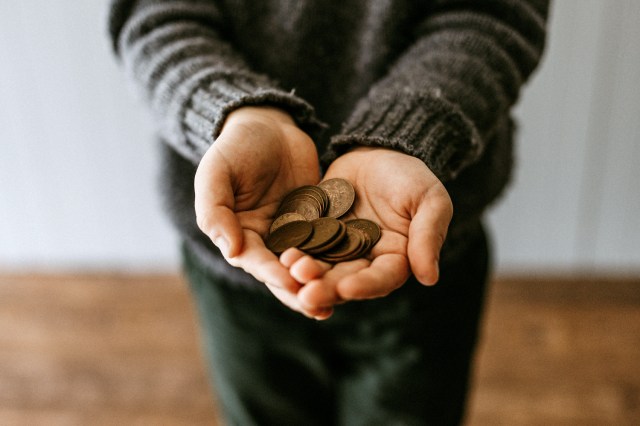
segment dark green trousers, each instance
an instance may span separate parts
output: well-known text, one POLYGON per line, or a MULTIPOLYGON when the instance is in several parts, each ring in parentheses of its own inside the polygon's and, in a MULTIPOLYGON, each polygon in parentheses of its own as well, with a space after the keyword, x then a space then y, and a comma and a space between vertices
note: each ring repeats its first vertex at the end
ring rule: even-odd
POLYGON ((308 319, 286 308, 269 293, 240 287, 208 272, 185 250, 185 267, 197 304, 206 352, 214 388, 228 425, 350 425, 455 425, 461 422, 464 410, 470 370, 480 316, 487 273, 488 253, 485 233, 479 231, 467 252, 457 265, 443 266, 440 283, 433 287, 424 287, 412 278, 403 287, 384 298, 340 305, 329 320, 319 321, 308 319))

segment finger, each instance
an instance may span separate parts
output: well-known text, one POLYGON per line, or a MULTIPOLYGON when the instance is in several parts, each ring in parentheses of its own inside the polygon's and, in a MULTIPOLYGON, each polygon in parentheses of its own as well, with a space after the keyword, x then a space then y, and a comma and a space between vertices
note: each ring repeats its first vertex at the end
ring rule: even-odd
POLYGON ((233 211, 225 207, 217 206, 208 209, 197 217, 199 227, 220 250, 225 258, 232 258, 238 255, 243 249, 243 242, 242 229, 237 217, 233 211))
POLYGON ((334 309, 332 308, 325 308, 317 311, 317 313, 312 317, 317 320, 325 320, 332 316, 334 309))
POLYGON ((331 267, 330 263, 323 262, 318 260, 296 248, 290 248, 281 254, 280 259, 281 264, 289 269, 291 276, 298 282, 302 284, 306 283, 321 276, 328 271, 331 267))
POLYGON ((257 233, 247 230, 244 235, 244 245, 242 251, 235 257, 225 259, 233 266, 241 268, 246 272, 250 274, 260 281, 296 294, 300 287, 300 285, 289 273, 288 269, 280 263, 276 255, 266 248, 262 239, 257 233))
POLYGON ((307 282, 298 293, 298 298, 303 306, 307 309, 314 309, 331 307, 344 301, 338 293, 337 288, 338 283, 346 277, 355 274, 369 265, 369 261, 362 259, 341 263, 336 265, 320 278, 307 282))
POLYGON ((338 282, 336 289, 339 298, 346 300, 359 300, 376 298, 385 296, 401 286, 409 278, 409 266, 406 256, 401 254, 390 253, 377 256, 369 266, 360 270, 354 274, 347 275, 338 282))
POLYGON ((297 281, 302 284, 304 284, 323 275, 331 269, 331 265, 325 262, 320 261, 308 255, 305 255, 294 263, 289 269, 291 276, 297 281))
POLYGON ((296 296, 296 295, 281 288, 267 284, 267 286, 274 296, 282 303, 290 309, 306 316, 306 317, 318 320, 324 320, 330 317, 333 313, 333 307, 323 308, 309 308, 302 306, 296 296))
POLYGON ((305 253, 298 249, 293 247, 284 251, 280 256, 280 261, 285 267, 290 268, 294 263, 300 259, 305 256, 305 253))
POLYGON ((267 283, 266 285, 270 292, 282 303, 289 308, 295 311, 302 313, 303 311, 297 298, 295 294, 288 291, 280 287, 267 283))
POLYGON ((225 257, 233 258, 241 251, 243 242, 243 235, 241 226, 233 210, 235 202, 233 188, 231 180, 230 171, 222 157, 212 148, 206 153, 197 170, 194 182, 195 200, 195 209, 198 226, 222 252, 225 257))
POLYGON ((434 285, 439 280, 439 261, 440 251, 445 240, 449 224, 452 218, 453 210, 449 196, 445 192, 430 196, 427 192, 427 197, 419 206, 411 221, 409 229, 408 256, 412 272, 421 283, 427 285, 434 285))
POLYGON ((302 287, 298 293, 297 297, 301 306, 308 310, 318 310, 330 308, 341 301, 337 294, 335 286, 326 284, 323 280, 313 280, 302 287))

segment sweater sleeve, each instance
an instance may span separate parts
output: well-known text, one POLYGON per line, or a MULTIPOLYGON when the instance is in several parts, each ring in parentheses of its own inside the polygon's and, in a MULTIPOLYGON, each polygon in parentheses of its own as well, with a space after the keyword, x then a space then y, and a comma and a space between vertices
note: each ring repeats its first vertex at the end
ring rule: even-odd
POLYGON ((322 127, 310 105, 292 92, 284 91, 275 81, 250 69, 243 59, 224 38, 224 23, 219 10, 214 1, 192 0, 112 0, 109 19, 109 32, 115 52, 134 87, 149 105, 158 122, 161 136, 183 156, 197 164, 220 131, 225 119, 231 111, 245 105, 273 105, 287 110, 304 130, 313 135, 322 127))
POLYGON ((500 126, 505 122, 523 84, 531 74, 540 60, 545 40, 545 24, 549 3, 544 0, 436 0, 419 28, 416 40, 390 69, 386 76, 372 86, 367 95, 360 100, 339 134, 333 137, 325 161, 329 161, 356 145, 379 146, 397 149, 422 159, 439 178, 445 182, 454 178, 467 166, 477 161, 500 126))

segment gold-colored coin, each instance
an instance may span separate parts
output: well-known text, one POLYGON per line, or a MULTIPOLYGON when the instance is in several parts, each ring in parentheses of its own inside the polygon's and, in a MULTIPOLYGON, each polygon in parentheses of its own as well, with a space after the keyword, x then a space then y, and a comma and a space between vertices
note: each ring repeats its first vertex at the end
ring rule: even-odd
POLYGON ((266 243, 267 248, 278 255, 291 247, 296 247, 305 242, 311 235, 313 228, 312 223, 305 221, 295 221, 284 224, 268 236, 266 243))
POLYGON ((285 213, 277 217, 273 222, 270 228, 270 233, 273 233, 277 229, 283 225, 290 222, 299 221, 306 221, 306 218, 302 215, 298 213, 292 212, 294 213, 285 213))
POLYGON ((351 183, 344 179, 338 178, 334 178, 321 182, 318 186, 324 190, 328 196, 329 202, 328 211, 324 214, 329 217, 338 218, 347 213, 351 208, 355 200, 355 190, 351 184, 351 183))

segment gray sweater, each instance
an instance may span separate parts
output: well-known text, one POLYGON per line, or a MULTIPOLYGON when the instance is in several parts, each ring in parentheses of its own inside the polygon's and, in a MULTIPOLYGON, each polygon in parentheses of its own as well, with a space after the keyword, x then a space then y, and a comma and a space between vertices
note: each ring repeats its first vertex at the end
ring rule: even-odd
POLYGON ((165 143, 163 186, 167 208, 187 244, 213 269, 233 276, 232 280, 252 281, 223 262, 214 246, 198 231, 193 210, 193 177, 200 158, 215 139, 228 113, 244 105, 271 105, 286 109, 316 142, 324 166, 354 145, 380 146, 396 149, 422 159, 447 187, 454 204, 454 216, 442 258, 452 260, 464 245, 466 232, 477 225, 485 208, 502 192, 511 174, 513 126, 510 113, 522 86, 538 64, 544 47, 548 0, 340 0, 114 0, 112 5, 109 26, 114 48, 123 67, 157 118, 159 136, 165 143))

